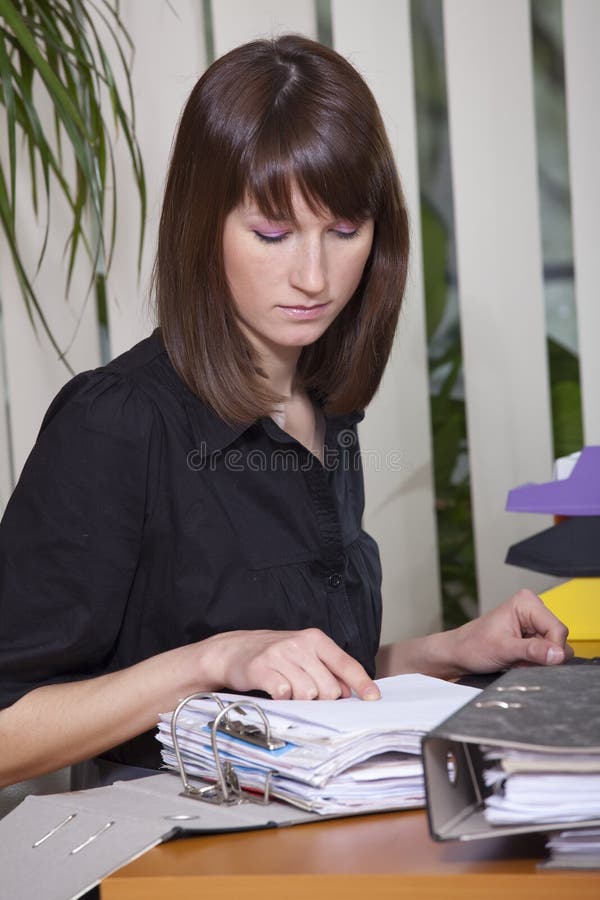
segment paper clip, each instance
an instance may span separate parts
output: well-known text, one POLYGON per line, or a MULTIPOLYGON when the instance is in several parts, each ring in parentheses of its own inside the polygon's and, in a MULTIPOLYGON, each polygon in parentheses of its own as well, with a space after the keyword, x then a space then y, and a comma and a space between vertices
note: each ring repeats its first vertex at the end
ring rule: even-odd
POLYGON ((179 703, 173 714, 171 721, 171 735, 183 788, 181 795, 220 805, 231 805, 246 802, 265 804, 269 802, 272 772, 266 772, 262 798, 242 789, 232 764, 228 761, 222 762, 217 745, 217 733, 220 732, 273 751, 285 746, 285 741, 272 738, 268 718, 260 706, 252 701, 247 701, 224 704, 216 694, 200 692, 188 696, 179 703), (210 699, 215 701, 220 708, 214 720, 209 723, 211 731, 211 744, 217 776, 217 783, 200 786, 191 784, 187 777, 177 735, 176 724, 180 713, 187 703, 195 699, 210 699), (256 725, 228 719, 229 714, 235 711, 245 716, 247 708, 255 710, 263 722, 264 732, 256 725))

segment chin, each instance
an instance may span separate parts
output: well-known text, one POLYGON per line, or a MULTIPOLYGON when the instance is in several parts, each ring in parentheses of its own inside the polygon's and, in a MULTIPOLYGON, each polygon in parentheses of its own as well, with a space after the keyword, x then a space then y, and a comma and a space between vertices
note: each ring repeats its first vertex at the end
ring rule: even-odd
POLYGON ((273 337, 274 342, 278 343, 283 346, 290 346, 303 347, 315 343, 327 330, 331 323, 320 323, 296 325, 293 329, 287 330, 285 334, 281 334, 273 337))

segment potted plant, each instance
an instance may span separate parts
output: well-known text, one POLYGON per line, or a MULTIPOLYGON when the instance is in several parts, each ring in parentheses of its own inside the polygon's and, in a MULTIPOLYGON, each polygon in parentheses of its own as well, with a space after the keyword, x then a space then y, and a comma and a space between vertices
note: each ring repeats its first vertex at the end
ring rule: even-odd
POLYGON ((0 227, 6 241, 33 327, 41 328, 68 368, 68 361, 53 334, 41 307, 35 282, 35 273, 27 270, 17 233, 16 213, 19 200, 16 177, 18 166, 29 166, 33 207, 37 215, 45 217, 45 237, 39 250, 38 268, 44 257, 51 215, 50 190, 57 187, 67 202, 71 217, 70 230, 65 236, 65 285, 67 295, 76 259, 83 250, 90 263, 90 287, 95 293, 99 323, 107 325, 106 280, 115 244, 118 201, 114 159, 114 137, 118 130, 127 147, 141 209, 138 249, 138 268, 143 244, 146 213, 146 193, 143 164, 135 133, 134 105, 130 76, 133 46, 119 13, 117 0, 0 0, 0 102, 6 114, 7 154, 0 161, 0 227), (50 128, 40 110, 42 92, 52 111, 50 128), (65 175, 67 153, 73 156, 72 178, 65 175))

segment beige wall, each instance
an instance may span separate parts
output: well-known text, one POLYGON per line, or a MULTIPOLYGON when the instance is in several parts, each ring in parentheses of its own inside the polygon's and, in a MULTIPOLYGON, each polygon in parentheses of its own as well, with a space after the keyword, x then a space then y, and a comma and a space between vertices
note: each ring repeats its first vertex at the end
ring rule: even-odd
MULTIPOLYGON (((552 454, 545 352, 528 4, 526 0, 443 0, 459 278, 478 571, 482 608, 493 606, 520 585, 540 586, 540 578, 503 566, 508 544, 541 527, 541 522, 503 513, 506 491, 520 481, 549 478, 552 454)), ((389 638, 426 631, 439 625, 439 598, 426 369, 414 102, 408 0, 331 0, 334 45, 353 60, 369 82, 380 103, 395 150, 411 213, 413 242, 410 284, 394 353, 382 388, 361 429, 369 497, 365 524, 381 543, 385 575, 385 636, 389 638)), ((161 196, 171 140, 181 106, 206 62, 201 0, 121 0, 122 14, 137 47, 133 72, 139 135, 148 178, 149 224, 141 277, 135 271, 138 212, 122 141, 117 146, 117 166, 120 178, 119 240, 111 282, 109 335, 116 355, 149 332, 148 287, 161 196)), ((600 375, 596 345, 600 322, 596 290, 600 277, 594 219, 599 207, 595 162, 598 133, 600 11, 596 0, 564 0, 570 154, 583 390, 587 440, 600 441, 600 375)), ((17 473, 32 445, 44 410, 68 375, 42 335, 36 337, 27 318, 4 246, 0 245, 0 293, 2 301, 6 375, 10 397, 10 431, 0 416, 0 490, 5 498, 10 488, 7 443, 10 439, 17 473)), ((89 273, 77 271, 68 302, 64 298, 63 253, 65 210, 54 207, 50 251, 36 282, 50 321, 63 344, 71 343, 70 360, 78 371, 99 364, 99 346, 93 300, 86 297, 89 273)), ((213 0, 214 44, 217 54, 251 37, 288 30, 317 35, 313 0, 213 0)), ((42 227, 24 203, 18 226, 33 265, 42 227)), ((29 195, 26 171, 22 166, 20 195, 29 195)))

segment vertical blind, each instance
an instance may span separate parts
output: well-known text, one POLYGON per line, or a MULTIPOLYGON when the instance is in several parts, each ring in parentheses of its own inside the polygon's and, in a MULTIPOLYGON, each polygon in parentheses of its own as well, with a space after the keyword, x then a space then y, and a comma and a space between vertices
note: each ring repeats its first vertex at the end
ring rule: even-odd
MULTIPOLYGON (((398 163, 411 218, 412 252, 408 290, 394 349, 382 386, 360 429, 368 499, 365 526, 380 542, 384 573, 385 639, 422 633, 441 624, 422 260, 415 98, 409 0, 336 0, 318 4, 311 0, 144 0, 121 0, 121 14, 136 47, 133 74, 137 129, 149 188, 148 232, 141 274, 136 271, 138 211, 124 147, 117 137, 118 239, 110 283, 109 338, 113 357, 146 335, 153 326, 148 291, 162 191, 172 137, 185 98, 210 59, 249 39, 290 31, 323 38, 323 15, 334 47, 359 67, 380 104, 398 163)), ((503 565, 507 545, 547 523, 503 512, 507 490, 520 482, 550 478, 553 455, 537 176, 530 9, 529 0, 442 0, 460 327, 462 338, 477 577, 481 610, 493 607, 520 586, 542 588, 545 579, 503 565)), ((600 442, 600 306, 596 294, 600 271, 594 218, 600 208, 600 189, 595 165, 600 138, 600 5, 594 0, 563 0, 564 51, 577 313, 584 426, 586 442, 600 442)), ((5 247, 0 245, 1 356, 4 399, 0 421, 0 489, 3 505, 34 441, 44 410, 69 374, 41 336, 36 336, 27 317, 5 247)), ((76 372, 102 363, 98 324, 85 265, 76 270, 68 301, 64 296, 64 249, 67 213, 56 201, 48 255, 35 280, 50 323, 76 372)), ((34 268, 43 231, 29 206, 28 166, 20 166, 20 234, 30 265, 34 268)))

